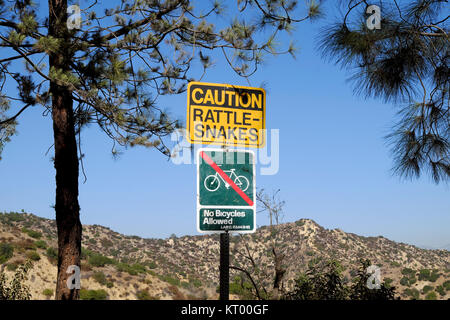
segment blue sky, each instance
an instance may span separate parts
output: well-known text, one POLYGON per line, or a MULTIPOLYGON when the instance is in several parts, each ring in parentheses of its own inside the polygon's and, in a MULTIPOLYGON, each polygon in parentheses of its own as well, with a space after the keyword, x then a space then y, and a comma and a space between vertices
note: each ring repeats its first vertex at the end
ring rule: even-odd
MULTIPOLYGON (((441 247, 450 244, 450 187, 444 184, 436 185, 426 176, 418 180, 404 181, 391 174, 392 159, 383 136, 390 132, 398 107, 373 99, 364 99, 353 94, 352 85, 345 80, 350 75, 333 64, 324 61, 314 46, 322 23, 313 24, 307 23, 300 24, 292 35, 300 49, 295 60, 289 56, 267 57, 265 65, 250 80, 253 87, 265 82, 267 93, 267 129, 280 129, 280 171, 275 175, 257 176, 257 186, 270 190, 281 189, 280 197, 286 201, 284 221, 288 222, 309 217, 326 228, 339 228, 345 231, 367 236, 382 235, 393 240, 424 246, 441 247)), ((80 173, 80 191, 81 219, 83 224, 100 224, 122 233, 150 237, 167 237, 173 233, 179 235, 196 235, 196 165, 174 165, 156 150, 139 148, 129 149, 117 160, 111 157, 111 141, 94 126, 90 126, 82 135, 82 149, 86 156, 84 164, 88 179, 85 184, 80 173)), ((42 117, 42 109, 34 107, 23 114, 19 122, 18 133, 5 148, 0 166, 0 210, 9 211, 24 210, 46 218, 54 218, 54 210, 50 207, 54 202, 55 174, 51 159, 53 149, 45 155, 52 142, 52 126, 50 117, 42 117)), ((223 61, 222 56, 214 56, 215 65, 202 80, 207 82, 248 85, 245 79, 237 77, 223 61)), ((170 111, 172 115, 184 120, 186 116, 186 94, 161 98, 160 105, 170 111)), ((268 224, 267 216, 257 216, 257 226, 268 224)), ((332 5, 326 8, 330 16, 332 5)))

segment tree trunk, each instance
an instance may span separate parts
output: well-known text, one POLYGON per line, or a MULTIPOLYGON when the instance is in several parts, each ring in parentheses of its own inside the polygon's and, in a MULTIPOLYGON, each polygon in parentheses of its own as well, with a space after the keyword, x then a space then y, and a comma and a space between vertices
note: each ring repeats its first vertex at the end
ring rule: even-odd
POLYGON ((282 280, 285 274, 286 270, 283 266, 283 262, 285 255, 281 253, 277 253, 275 247, 272 247, 272 252, 274 256, 274 261, 275 275, 274 279, 273 292, 276 300, 277 298, 278 300, 281 294, 281 288, 282 280))
MULTIPOLYGON (((55 155, 54 164, 56 171, 56 201, 55 205, 58 240, 58 272, 55 298, 61 300, 79 299, 79 289, 68 289, 67 280, 72 274, 65 273, 70 265, 80 266, 81 246, 81 236, 82 228, 79 216, 78 189, 78 179, 79 169, 75 131, 72 95, 70 89, 54 80, 50 84, 50 92, 52 96, 52 111, 55 155)), ((49 66, 55 70, 70 71, 71 52, 67 26, 67 0, 49 0, 49 34, 61 41, 58 52, 51 53, 49 57, 49 66)))

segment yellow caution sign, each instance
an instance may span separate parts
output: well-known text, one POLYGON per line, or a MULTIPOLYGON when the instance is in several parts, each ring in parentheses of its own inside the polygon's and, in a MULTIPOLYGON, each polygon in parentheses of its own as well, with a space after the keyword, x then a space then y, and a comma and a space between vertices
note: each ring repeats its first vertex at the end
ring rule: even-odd
POLYGON ((265 123, 266 95, 264 89, 251 87, 195 82, 190 82, 188 86, 187 109, 187 123, 188 139, 190 143, 195 144, 223 145, 260 148, 264 146, 265 142, 265 123))

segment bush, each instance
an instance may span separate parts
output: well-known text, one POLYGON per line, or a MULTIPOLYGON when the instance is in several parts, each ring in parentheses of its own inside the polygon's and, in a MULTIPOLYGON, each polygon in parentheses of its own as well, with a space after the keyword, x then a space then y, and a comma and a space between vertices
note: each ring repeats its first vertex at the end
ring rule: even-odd
POLYGON ((435 292, 433 291, 431 292, 430 292, 426 295, 425 299, 428 300, 437 300, 437 296, 435 292))
POLYGON ((83 300, 106 300, 107 298, 107 293, 106 291, 102 289, 98 290, 93 290, 81 289, 80 292, 80 299, 83 300))
POLYGON ((403 274, 401 275, 410 276, 415 275, 416 272, 412 269, 408 268, 403 268, 405 269, 402 269, 401 273, 403 274))
POLYGON ((164 275, 159 277, 161 280, 166 282, 174 286, 180 286, 181 284, 179 279, 177 278, 173 278, 169 275, 164 275))
POLYGON ((435 290, 442 296, 445 296, 446 294, 445 290, 443 286, 437 286, 435 290))
POLYGON ((430 276, 429 279, 429 281, 434 282, 440 277, 440 274, 436 271, 438 270, 434 270, 430 276))
POLYGON ((140 264, 135 264, 131 265, 121 262, 123 263, 119 263, 116 265, 116 269, 121 272, 126 272, 130 274, 131 275, 137 275, 140 273, 146 273, 147 270, 146 270, 145 266, 144 266, 140 264))
POLYGON ((24 252, 26 250, 34 250, 36 249, 36 245, 35 244, 32 240, 28 239, 20 241, 14 243, 14 247, 20 252, 24 252))
POLYGON ((303 221, 299 220, 295 222, 296 226, 299 226, 300 227, 304 225, 306 223, 303 221))
POLYGON ((18 264, 14 262, 12 263, 7 264, 7 266, 6 266, 8 271, 15 271, 17 269, 18 265, 18 264))
POLYGON ((381 300, 395 300, 395 288, 391 287, 389 288, 382 282, 380 289, 370 289, 366 286, 370 276, 366 271, 371 264, 370 260, 361 260, 361 265, 359 270, 350 283, 344 282, 343 269, 339 262, 333 260, 326 262, 324 261, 310 266, 306 273, 302 273, 296 280, 295 288, 282 297, 287 300, 381 300))
POLYGON ((229 292, 232 294, 238 295, 243 298, 246 299, 251 299, 252 297, 250 293, 253 288, 252 284, 248 281, 243 281, 243 280, 240 276, 236 276, 230 284, 229 287, 229 292))
POLYGON ((172 299, 175 300, 185 300, 186 298, 180 291, 177 286, 171 285, 168 289, 172 296, 172 299))
POLYGON ((47 243, 43 240, 37 240, 39 241, 35 241, 35 243, 34 243, 36 247, 42 249, 46 249, 47 247, 47 243))
POLYGON ((95 267, 103 267, 108 264, 112 264, 113 262, 113 260, 100 254, 96 254, 96 253, 92 255, 91 255, 88 261, 90 265, 94 266, 95 267))
POLYGON ((420 293, 417 289, 413 288, 412 289, 408 288, 404 290, 404 293, 408 296, 409 296, 413 299, 419 299, 420 295, 420 293))
POLYGON ((94 254, 95 254, 94 252, 90 250, 83 247, 82 246, 81 253, 81 259, 87 260, 85 259, 87 259, 94 254))
POLYGON ((33 261, 39 261, 40 259, 40 255, 35 251, 28 251, 26 255, 28 259, 32 260, 33 261))
POLYGON ((433 290, 433 287, 428 285, 425 285, 422 290, 422 293, 425 294, 430 291, 433 290))
POLYGON ((53 290, 51 289, 44 289, 42 293, 47 297, 51 297, 53 294, 53 290))
POLYGON ((446 291, 450 291, 450 280, 448 280, 444 282, 443 285, 446 291))
POLYGON ((419 280, 428 280, 428 277, 429 279, 431 273, 429 269, 421 269, 419 273, 419 280))
POLYGON ((384 281, 385 286, 389 288, 389 286, 390 288, 393 281, 393 279, 389 278, 385 278, 384 281))
POLYGON ((107 280, 106 276, 105 275, 102 271, 98 271, 100 272, 95 272, 93 276, 94 280, 98 282, 99 284, 104 285, 108 288, 112 288, 113 286, 113 282, 107 280))
POLYGON ((58 251, 57 249, 53 247, 49 247, 46 251, 46 253, 47 257, 48 257, 53 260, 57 260, 58 258, 58 251))
POLYGON ((21 213, 13 212, 6 213, 6 212, 4 213, 0 213, 0 220, 3 221, 9 225, 11 225, 12 222, 17 222, 24 221, 25 219, 25 215, 21 213))
POLYGON ((149 294, 148 290, 141 290, 136 293, 136 295, 138 300, 154 300, 154 298, 149 294))
POLYGON ((406 277, 402 277, 400 281, 400 284, 404 286, 409 286, 409 279, 406 277))
POLYGON ((95 272, 93 275, 94 280, 98 282, 98 283, 102 285, 106 285, 107 281, 105 274, 101 271, 97 271, 99 272, 95 272))
POLYGON ((194 287, 198 288, 202 286, 202 282, 198 279, 189 279, 189 281, 194 287))
POLYGON ((28 235, 33 238, 38 239, 40 239, 42 235, 40 232, 28 229, 24 227, 23 229, 22 227, 22 232, 26 233, 28 235))
POLYGON ((410 286, 416 282, 417 280, 415 276, 416 272, 414 270, 407 268, 405 268, 400 272, 405 276, 401 278, 400 283, 401 285, 406 286, 410 286))
POLYGON ((424 280, 434 282, 440 277, 440 274, 438 272, 438 270, 434 270, 432 271, 428 269, 421 269, 419 273, 419 280, 424 280))
POLYGON ((0 264, 3 264, 10 259, 13 255, 14 249, 12 245, 7 243, 0 243, 0 264))

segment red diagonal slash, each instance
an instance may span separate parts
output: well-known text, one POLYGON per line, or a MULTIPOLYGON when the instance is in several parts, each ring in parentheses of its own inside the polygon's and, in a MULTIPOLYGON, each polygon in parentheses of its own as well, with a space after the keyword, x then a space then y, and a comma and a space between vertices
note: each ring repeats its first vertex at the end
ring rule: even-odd
POLYGON ((212 167, 216 172, 218 172, 221 177, 239 194, 243 200, 247 202, 252 207, 254 203, 230 178, 206 153, 205 154, 202 150, 199 155, 204 159, 206 163, 212 167))

